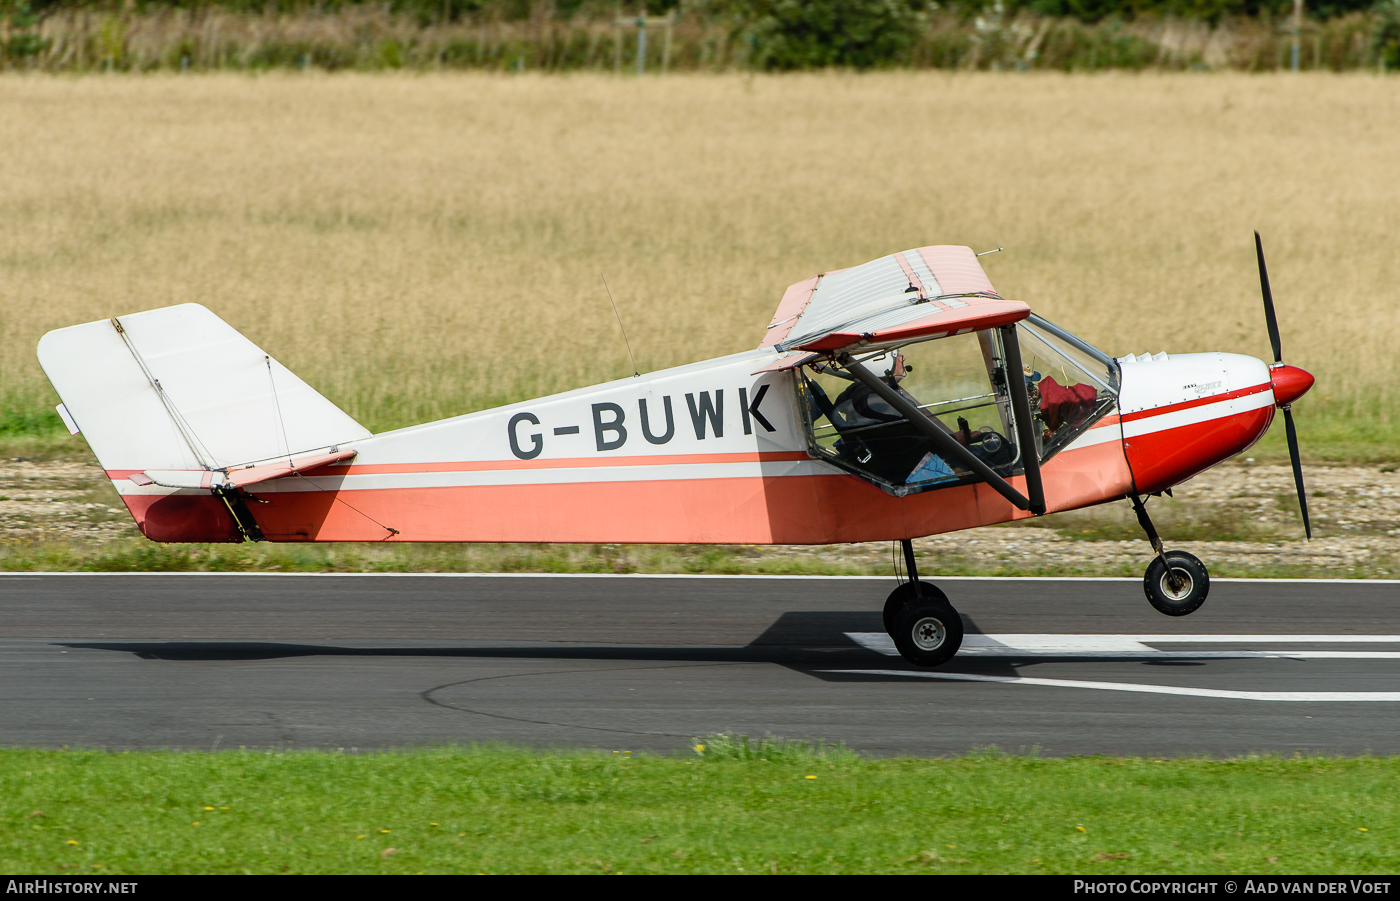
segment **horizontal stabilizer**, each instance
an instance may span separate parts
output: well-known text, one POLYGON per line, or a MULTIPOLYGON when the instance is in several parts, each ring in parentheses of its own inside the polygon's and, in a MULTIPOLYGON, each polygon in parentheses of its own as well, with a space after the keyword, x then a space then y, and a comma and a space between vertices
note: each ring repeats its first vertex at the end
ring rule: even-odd
POLYGON ((129 480, 139 486, 154 484, 169 488, 216 488, 243 487, 293 475, 351 459, 356 455, 356 451, 335 451, 257 465, 253 464, 222 470, 148 470, 128 476, 129 480))
POLYGON ((352 459, 356 455, 356 451, 339 451, 271 463, 230 470, 226 480, 227 485, 242 487, 289 476, 352 459))
POLYGON ((222 473, 206 470, 151 470, 134 474, 128 477, 129 481, 141 487, 153 484, 168 488, 208 488, 219 487, 214 481, 216 477, 222 478, 222 473))

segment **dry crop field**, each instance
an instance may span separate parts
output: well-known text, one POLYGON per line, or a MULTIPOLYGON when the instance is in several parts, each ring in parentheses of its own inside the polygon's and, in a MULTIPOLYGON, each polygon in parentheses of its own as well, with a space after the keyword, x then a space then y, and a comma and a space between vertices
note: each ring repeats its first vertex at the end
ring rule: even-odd
POLYGON ((33 357, 39 335, 54 327, 190 300, 206 304, 376 431, 631 374, 600 276, 610 284, 644 370, 751 348, 789 282, 912 246, 944 242, 1008 250, 984 260, 994 285, 1115 354, 1215 349, 1267 355, 1250 230, 1265 234, 1288 360, 1315 372, 1320 385, 1299 407, 1304 439, 1313 455, 1387 459, 1400 433, 1397 390, 1400 80, 1372 75, 1109 74, 1105 75, 898 73, 761 77, 688 74, 662 77, 455 75, 0 76, 0 407, 23 420, 56 402, 33 357))

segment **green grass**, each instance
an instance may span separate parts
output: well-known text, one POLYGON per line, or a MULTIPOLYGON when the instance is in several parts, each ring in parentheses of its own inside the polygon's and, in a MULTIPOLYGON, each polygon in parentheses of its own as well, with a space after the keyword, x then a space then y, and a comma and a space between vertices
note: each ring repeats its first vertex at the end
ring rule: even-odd
MULTIPOLYGON (((1400 460, 1400 422, 1387 411, 1373 408, 1345 409, 1335 406, 1326 408, 1317 415, 1303 408, 1304 401, 1300 401, 1294 412, 1303 462, 1332 463, 1388 463, 1400 460)), ((1263 462, 1286 462, 1289 458, 1284 425, 1280 415, 1262 440, 1247 454, 1263 462)))
MULTIPOLYGON (((890 576, 889 557, 844 560, 801 556, 767 558, 744 546, 661 545, 381 544, 159 544, 138 538, 102 542, 47 538, 0 542, 0 572, 107 572, 436 573, 440 572, 525 573, 643 573, 765 575, 855 575, 890 576)), ((963 576, 1107 576, 1140 577, 1151 550, 1139 534, 1130 536, 1142 542, 1141 559, 1118 563, 1078 563, 1022 556, 999 560, 957 555, 921 556, 921 569, 928 578, 963 576)), ((1213 577, 1270 578, 1387 578, 1400 567, 1400 561, 1370 557, 1364 565, 1236 565, 1224 560, 1210 562, 1213 577)))
POLYGON ((0 410, 0 459, 19 458, 38 461, 59 460, 87 460, 95 463, 96 459, 84 441, 69 434, 54 413, 52 424, 43 415, 26 416, 10 410, 0 410))
POLYGON ((544 544, 395 544, 373 543, 295 544, 158 544, 139 537, 102 542, 53 538, 0 542, 0 571, 149 572, 361 572, 406 573, 417 572, 670 573, 777 574, 888 574, 888 565, 872 566, 798 558, 765 559, 753 556, 742 547, 721 546, 544 544))
POLYGON ((867 759, 845 751, 770 741, 756 744, 722 738, 699 755, 664 757, 613 751, 542 752, 505 748, 446 749, 357 755, 333 752, 133 752, 8 750, 0 752, 0 868, 13 873, 517 873, 744 872, 748 873, 981 872, 1068 873, 1390 873, 1400 867, 1400 758, 1053 759, 985 753, 956 759, 867 759))
POLYGON ((17 439, 40 438, 55 442, 68 434, 56 412, 52 407, 35 408, 27 406, 11 406, 0 409, 0 438, 7 442, 17 439))

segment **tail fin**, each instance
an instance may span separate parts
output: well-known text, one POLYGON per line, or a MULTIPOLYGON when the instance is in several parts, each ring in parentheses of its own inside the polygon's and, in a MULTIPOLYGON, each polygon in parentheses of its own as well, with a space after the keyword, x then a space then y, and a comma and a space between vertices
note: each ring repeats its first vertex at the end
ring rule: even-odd
MULTIPOLYGON (((370 437, 370 432, 206 308, 197 304, 186 304, 55 330, 43 336, 38 347, 39 362, 62 399, 70 426, 80 430, 109 476, 116 482, 144 472, 227 472, 271 461, 325 451, 343 443, 370 437)), ((154 536, 124 490, 123 496, 150 538, 154 536)), ((167 537, 161 540, 211 540, 167 537)))

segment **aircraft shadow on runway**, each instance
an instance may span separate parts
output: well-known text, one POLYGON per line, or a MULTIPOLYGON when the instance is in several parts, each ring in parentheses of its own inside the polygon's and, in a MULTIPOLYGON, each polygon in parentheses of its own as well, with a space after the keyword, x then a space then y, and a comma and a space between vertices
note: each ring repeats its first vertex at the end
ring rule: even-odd
MULTIPOLYGON (((846 633, 883 632, 880 613, 868 611, 793 611, 784 613, 746 646, 555 644, 456 646, 354 646, 267 641, 192 641, 188 640, 60 642, 62 647, 131 653, 144 660, 183 661, 251 661, 309 657, 372 657, 565 660, 773 663, 829 681, 894 679, 898 676, 843 674, 822 671, 832 667, 878 667, 888 670, 915 669, 900 658, 882 655, 857 644, 846 633)), ((1008 658, 960 658, 942 669, 949 671, 1015 675, 1014 661, 1008 658)), ((964 614, 965 633, 978 635, 981 630, 964 614)))

